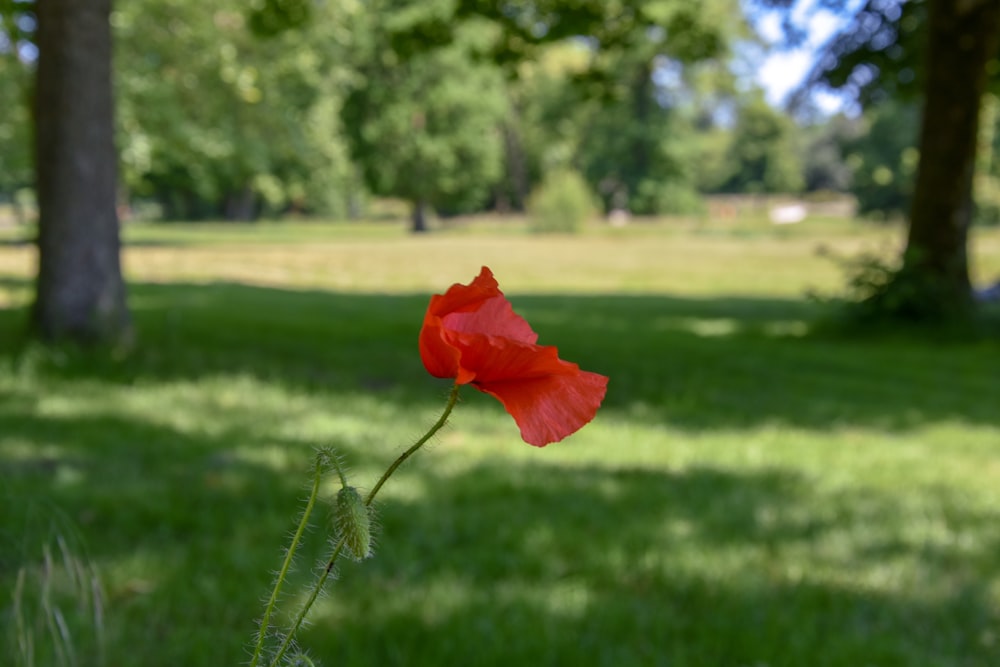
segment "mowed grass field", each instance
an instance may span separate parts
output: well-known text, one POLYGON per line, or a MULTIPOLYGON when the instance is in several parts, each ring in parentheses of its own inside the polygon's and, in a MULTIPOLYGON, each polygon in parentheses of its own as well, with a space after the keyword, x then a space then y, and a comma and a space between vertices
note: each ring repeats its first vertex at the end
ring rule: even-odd
MULTIPOLYGON (((531 236, 515 224, 458 225, 416 238, 397 225, 174 225, 129 228, 125 260, 139 342, 133 350, 91 354, 24 344, 22 335, 35 256, 9 233, 0 257, 0 665, 212 666, 245 664, 255 624, 306 492, 314 447, 334 446, 349 466, 351 481, 364 488, 439 415, 449 384, 425 374, 415 344, 428 297, 491 266, 514 306, 563 357, 611 377, 606 403, 593 423, 563 442, 538 450, 521 442, 513 422, 493 399, 467 388, 449 426, 395 475, 380 496, 376 554, 363 564, 343 564, 300 639, 318 665, 467 665, 990 666, 1000 664, 1000 340, 926 341, 905 334, 869 339, 810 335, 807 325, 823 311, 806 293, 836 293, 844 275, 818 248, 840 254, 897 247, 897 232, 818 220, 793 227, 649 225, 594 230, 577 237, 531 236)), ((292 612, 325 549, 328 529, 321 509, 282 605, 292 612)), ((986 230, 975 237, 975 275, 980 283, 1000 277, 1000 232, 986 230)), ((328 480, 326 499, 340 486, 328 480)))

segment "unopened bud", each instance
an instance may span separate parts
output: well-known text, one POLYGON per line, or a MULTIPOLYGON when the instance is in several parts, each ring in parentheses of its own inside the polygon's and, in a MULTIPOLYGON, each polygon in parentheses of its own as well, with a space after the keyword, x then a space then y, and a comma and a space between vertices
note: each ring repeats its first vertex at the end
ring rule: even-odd
POLYGON ((335 505, 335 519, 336 527, 348 553, 356 560, 360 561, 368 557, 371 552, 371 528, 370 511, 357 490, 350 486, 343 486, 337 495, 335 505))

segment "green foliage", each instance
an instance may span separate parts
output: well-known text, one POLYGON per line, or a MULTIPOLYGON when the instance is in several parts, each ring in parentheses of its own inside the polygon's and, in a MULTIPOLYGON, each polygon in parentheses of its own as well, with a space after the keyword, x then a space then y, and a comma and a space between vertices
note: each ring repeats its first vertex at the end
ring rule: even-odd
POLYGON ((975 200, 973 219, 976 224, 987 225, 1000 225, 1000 161, 996 158, 1000 148, 1000 123, 1000 98, 993 94, 988 94, 984 97, 981 110, 977 154, 976 172, 974 178, 973 192, 975 200))
POLYGON ((705 213, 705 202, 697 191, 688 183, 684 181, 675 181, 657 182, 648 178, 640 184, 637 196, 633 199, 635 212, 642 214, 667 215, 692 215, 705 213))
MULTIPOLYGON (((621 3, 552 1, 507 6, 476 0, 384 0, 372 3, 312 3, 301 0, 225 0, 207 5, 190 0, 122 0, 114 6, 118 138, 123 198, 171 219, 245 218, 286 213, 353 216, 371 192, 424 200, 446 215, 497 205, 523 209, 527 195, 550 169, 577 166, 606 209, 625 208, 636 214, 690 213, 701 208, 697 193, 726 187, 732 156, 718 150, 718 133, 704 143, 699 136, 738 95, 727 61, 733 42, 750 36, 738 3, 732 0, 690 3, 679 0, 628 0, 621 3)), ((0 121, 0 192, 31 183, 29 115, 25 105, 12 105, 0 121)), ((29 69, 5 50, 0 58, 0 98, 24 100, 29 69)), ((752 178, 728 184, 730 188, 788 186, 787 170, 778 165, 764 186, 752 178)), ((26 2, 7 0, 3 28, 21 30, 8 16, 25 12, 26 2)))
POLYGON ((506 179, 495 188, 498 200, 519 207, 527 193, 549 169, 578 165, 607 208, 627 208, 636 213, 663 213, 695 206, 691 143, 684 140, 689 134, 673 108, 681 104, 653 76, 666 66, 678 70, 691 63, 726 57, 731 41, 745 30, 737 4, 728 0, 692 4, 673 0, 648 0, 620 3, 547 1, 539 4, 502 6, 476 0, 465 0, 455 3, 392 2, 395 11, 387 29, 393 58, 407 60, 414 54, 413 43, 443 45, 462 38, 457 26, 473 17, 491 24, 484 38, 476 41, 477 51, 505 65, 513 75, 509 90, 514 109, 505 126, 506 179))
MULTIPOLYGON (((517 131, 521 141, 517 146, 522 163, 521 171, 536 180, 548 169, 578 165, 593 190, 599 194, 605 211, 624 209, 637 214, 687 213, 700 207, 695 188, 701 151, 686 108, 672 98, 685 96, 660 84, 652 68, 665 65, 666 61, 653 55, 660 46, 653 42, 641 42, 633 52, 603 58, 616 64, 610 68, 616 76, 603 82, 603 92, 595 97, 578 79, 587 70, 591 55, 577 44, 548 49, 538 64, 525 68, 517 88, 519 113, 517 131)), ((671 61, 675 70, 683 69, 681 62, 671 61)))
POLYGON ((919 156, 916 146, 919 118, 916 106, 904 104, 888 103, 877 107, 866 115, 868 124, 868 131, 847 145, 848 156, 847 161, 852 169, 851 193, 857 198, 859 214, 886 217, 906 215, 910 204, 919 156))
MULTIPOLYGON (((0 100, 4 101, 3 113, 0 113, 0 195, 11 195, 18 189, 30 185, 33 181, 31 147, 31 135, 29 109, 29 81, 31 69, 13 53, 0 49, 0 100)), ((0 29, 0 42, 4 32, 0 29)))
POLYGON ((262 37, 274 37, 286 31, 300 28, 308 22, 311 16, 311 8, 307 0, 255 0, 249 15, 249 24, 254 33, 262 37))
POLYGON ((731 140, 731 132, 725 128, 715 127, 710 127, 694 135, 697 143, 699 159, 695 161, 692 166, 695 184, 698 191, 711 193, 723 191, 732 171, 728 153, 731 140))
POLYGON ((579 150, 579 159, 588 180, 601 194, 605 209, 626 208, 637 214, 653 214, 678 212, 676 193, 685 193, 688 200, 694 198, 692 169, 693 145, 684 139, 691 136, 690 129, 678 112, 661 102, 649 63, 624 60, 622 70, 629 73, 623 78, 624 94, 593 108, 584 121, 579 150))
POLYGON ((594 198, 586 182, 578 172, 566 169, 551 171, 530 198, 528 208, 531 229, 536 232, 576 233, 580 231, 584 225, 596 212, 594 198))
MULTIPOLYGON (((453 11, 452 18, 438 14, 406 27, 410 33, 430 32, 440 44, 449 27, 469 18, 489 20, 500 29, 500 38, 490 45, 489 54, 496 62, 516 64, 529 60, 545 45, 585 35, 605 54, 617 54, 635 49, 652 35, 669 35, 661 53, 687 62, 721 56, 726 53, 736 26, 743 24, 738 4, 729 0, 712 0, 691 4, 682 0, 620 0, 616 2, 597 0, 544 0, 540 2, 499 4, 488 0, 457 0, 447 3, 453 11), (429 32, 428 26, 438 28, 429 32)), ((606 63, 596 63, 598 71, 615 76, 606 63)), ((404 5, 424 4, 410 0, 397 3, 404 5)))
MULTIPOLYGON (((628 0, 622 3, 552 1, 502 7, 477 0, 384 0, 372 3, 313 3, 300 0, 225 0, 207 5, 190 0, 120 0, 113 9, 118 134, 123 198, 170 219, 247 218, 285 214, 354 215, 371 192, 425 201, 445 214, 479 210, 495 204, 519 207, 549 169, 577 165, 607 209, 623 207, 640 214, 687 212, 698 208, 700 150, 691 127, 694 116, 734 93, 726 61, 733 41, 749 35, 736 0, 689 3, 678 0, 628 0)), ((0 121, 0 192, 31 182, 27 106, 14 105, 0 121)), ((0 97, 23 100, 28 68, 4 50, 0 71, 0 97)), ((25 11, 26 2, 7 0, 3 28, 21 30, 9 17, 25 11)))
POLYGON ((913 101, 919 94, 923 71, 925 29, 928 18, 928 2, 924 0, 867 0, 857 11, 848 25, 829 44, 819 66, 813 73, 813 79, 839 89, 861 102, 863 106, 873 108, 890 100, 913 101))
POLYGON ((505 175, 497 190, 518 210, 525 210, 529 193, 539 185, 544 174, 557 169, 569 168, 577 156, 586 117, 595 102, 584 99, 573 83, 576 77, 587 69, 591 54, 584 44, 573 42, 552 45, 539 52, 536 60, 521 64, 518 78, 508 81, 510 109, 504 128, 505 175))
POLYGON ((451 47, 415 56, 407 61, 388 68, 374 61, 365 67, 363 78, 347 97, 343 107, 343 118, 350 142, 352 156, 360 166, 368 186, 374 193, 426 204, 450 212, 470 211, 482 206, 501 175, 502 163, 501 124, 506 111, 504 83, 499 71, 492 65, 471 61, 461 43, 451 47))
POLYGON ((866 128, 861 120, 848 117, 842 114, 837 114, 820 123, 804 128, 802 134, 804 149, 802 158, 805 189, 809 192, 848 192, 852 182, 851 169, 847 162, 845 154, 850 144, 857 141, 860 135, 866 128))
POLYGON ((979 225, 990 226, 1000 226, 1000 180, 996 176, 982 175, 976 178, 975 187, 975 200, 974 222, 979 225))
POLYGON ((792 120, 758 98, 750 102, 740 110, 728 151, 729 161, 732 172, 724 187, 726 191, 756 193, 782 193, 797 192, 803 188, 802 166, 796 144, 796 128, 792 120))
POLYGON ((355 182, 336 119, 344 68, 337 64, 336 36, 344 29, 344 17, 327 5, 316 8, 314 18, 298 30, 281 32, 268 39, 257 38, 248 26, 243 3, 228 0, 211 6, 189 0, 166 4, 153 0, 127 0, 117 4, 112 19, 118 51, 129 56, 115 59, 118 100, 119 143, 124 181, 132 195, 159 199, 168 218, 254 217, 262 211, 307 210, 329 213, 344 213, 355 182))

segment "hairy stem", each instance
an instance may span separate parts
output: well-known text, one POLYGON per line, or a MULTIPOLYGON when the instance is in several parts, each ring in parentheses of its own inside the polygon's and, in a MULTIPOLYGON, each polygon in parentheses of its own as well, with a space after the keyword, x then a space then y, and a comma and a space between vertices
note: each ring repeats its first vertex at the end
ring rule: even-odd
POLYGON ((250 663, 251 667, 256 667, 260 659, 267 633, 271 616, 274 610, 281 589, 286 579, 295 552, 305 531, 308 521, 317 499, 324 466, 324 458, 322 454, 318 454, 316 458, 313 483, 310 495, 297 528, 287 552, 262 618, 260 624, 257 643, 250 663))
MULTIPOLYGON (((322 589, 343 549, 346 540, 342 537, 336 544, 324 569, 316 581, 308 598, 302 606, 284 640, 270 663, 270 667, 276 667, 288 649, 294 637, 322 589)), ((452 388, 445 407, 440 417, 428 431, 390 465, 365 498, 365 505, 370 506, 378 492, 393 473, 412 455, 417 451, 444 426, 452 410, 457 402, 460 386, 456 383, 452 388)), ((251 667, 256 665, 256 652, 251 667)))
POLYGON ((370 505, 380 489, 397 468, 419 449, 444 426, 457 401, 460 387, 457 383, 452 388, 445 409, 435 424, 418 440, 408 449, 399 456, 389 467, 371 490, 365 500, 365 505, 370 505))

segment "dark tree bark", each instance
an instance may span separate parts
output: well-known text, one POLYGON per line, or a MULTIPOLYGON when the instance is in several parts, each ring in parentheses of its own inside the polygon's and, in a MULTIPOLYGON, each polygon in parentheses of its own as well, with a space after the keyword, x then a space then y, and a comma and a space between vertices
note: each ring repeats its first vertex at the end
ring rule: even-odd
POLYGON ((224 206, 224 215, 227 221, 242 222, 249 222, 255 220, 257 216, 257 207, 256 196, 251 187, 248 185, 240 189, 230 193, 226 196, 224 206))
POLYGON ((116 209, 117 164, 113 136, 113 107, 111 64, 112 41, 110 23, 111 0, 40 0, 36 1, 38 57, 35 106, 36 177, 39 206, 39 261, 36 298, 31 319, 36 334, 46 339, 71 339, 86 342, 116 342, 130 336, 130 320, 121 270, 119 224, 116 209))
POLYGON ((422 201, 419 200, 413 203, 411 222, 412 224, 411 231, 415 233, 422 233, 428 231, 426 216, 426 204, 422 201))
MULTIPOLYGON (((652 63, 648 61, 643 61, 636 66, 631 84, 632 102, 632 110, 634 121, 638 127, 646 127, 652 114, 654 101, 653 96, 652 63)), ((650 175, 651 167, 651 155, 649 138, 645 136, 633 137, 630 142, 631 156, 630 176, 627 183, 632 196, 638 194, 640 184, 650 175)))
MULTIPOLYGON (((524 212, 529 192, 528 171, 527 162, 521 138, 516 127, 513 122, 506 122, 502 125, 507 183, 507 191, 505 195, 509 197, 508 209, 524 212)), ((518 114, 517 109, 512 103, 512 114, 518 114)))
POLYGON ((896 303, 907 312, 917 315, 934 316, 972 308, 967 247, 973 204, 972 191, 981 101, 987 85, 987 65, 1000 48, 1000 2, 996 0, 930 0, 929 7, 924 92, 924 109, 919 144, 920 158, 911 210, 907 245, 903 268, 894 281, 896 303))

